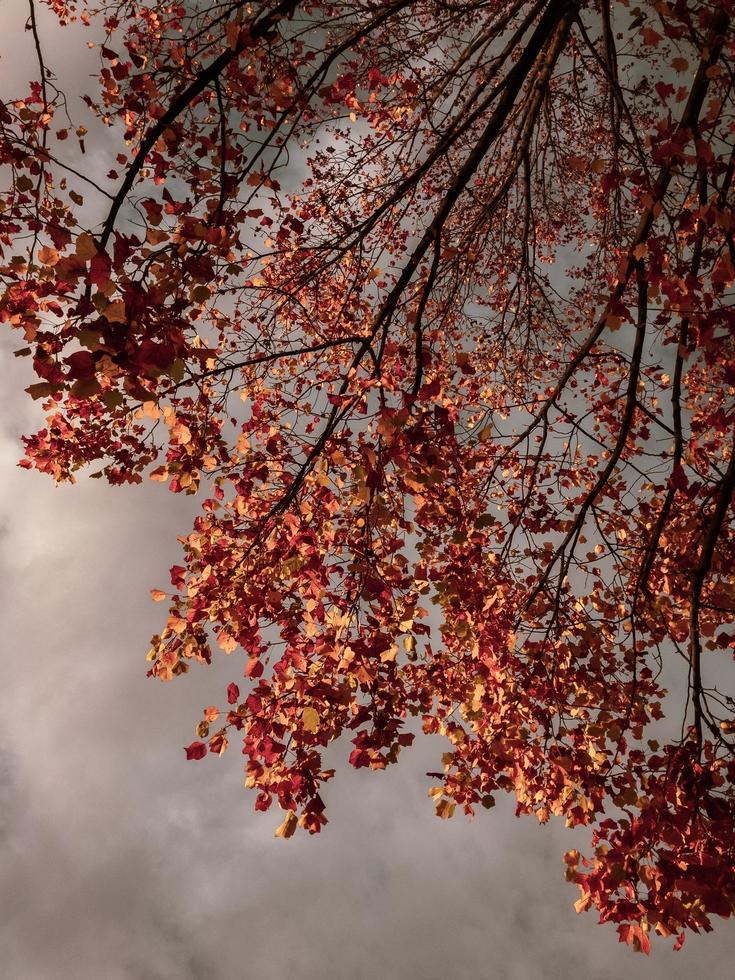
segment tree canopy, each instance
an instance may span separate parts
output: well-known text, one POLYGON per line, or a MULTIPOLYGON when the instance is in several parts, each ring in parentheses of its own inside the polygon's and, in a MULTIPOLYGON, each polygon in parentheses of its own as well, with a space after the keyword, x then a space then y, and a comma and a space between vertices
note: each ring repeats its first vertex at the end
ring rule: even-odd
POLYGON ((589 851, 566 854, 567 878, 581 889, 577 909, 595 908, 634 949, 648 951, 651 931, 677 939, 735 911, 735 703, 726 688, 735 645, 735 357, 733 180, 735 127, 733 0, 361 0, 264 3, 239 0, 44 0, 74 41, 99 48, 99 73, 84 92, 63 92, 54 73, 53 45, 31 0, 28 25, 37 59, 31 84, 0 104, 0 314, 39 378, 26 391, 42 405, 47 421, 25 441, 24 465, 68 482, 83 468, 114 485, 152 479, 202 500, 169 588, 152 590, 170 608, 148 656, 151 675, 164 681, 233 653, 233 681, 200 720, 186 756, 196 760, 241 744, 257 810, 285 810, 278 835, 324 827, 324 748, 346 734, 352 766, 379 769, 396 762, 421 730, 448 740, 429 791, 440 817, 492 806, 498 792, 514 793, 518 812, 590 827, 589 851))

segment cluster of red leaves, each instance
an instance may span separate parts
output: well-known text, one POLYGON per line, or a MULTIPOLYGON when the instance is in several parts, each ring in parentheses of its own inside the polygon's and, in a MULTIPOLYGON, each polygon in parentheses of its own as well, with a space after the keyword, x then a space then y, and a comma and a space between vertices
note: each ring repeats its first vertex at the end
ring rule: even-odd
POLYGON ((39 380, 27 390, 47 406, 47 425, 27 441, 24 463, 65 481, 92 462, 110 483, 139 482, 145 471, 175 492, 202 493, 202 511, 173 570, 169 615, 149 654, 151 675, 167 681, 221 651, 244 653, 243 682, 228 685, 226 710, 207 706, 186 758, 223 753, 237 731, 258 810, 277 802, 286 814, 279 835, 325 825, 323 750, 346 734, 353 767, 386 768, 421 729, 450 743, 431 793, 440 817, 492 806, 496 791, 514 792, 518 810, 593 828, 592 855, 567 854, 568 877, 626 942, 648 952, 650 930, 679 937, 735 910, 735 704, 717 680, 735 645, 735 543, 731 508, 735 476, 735 319, 729 297, 735 275, 731 186, 734 172, 733 5, 729 0, 664 0, 631 10, 626 0, 457 0, 181 4, 127 0, 83 16, 104 26, 99 85, 83 99, 119 153, 104 183, 93 181, 68 147, 83 155, 87 130, 61 121, 65 103, 47 71, 39 25, 32 23, 40 75, 25 97, 0 104, 0 163, 13 178, 0 196, 0 319, 21 334, 39 380))

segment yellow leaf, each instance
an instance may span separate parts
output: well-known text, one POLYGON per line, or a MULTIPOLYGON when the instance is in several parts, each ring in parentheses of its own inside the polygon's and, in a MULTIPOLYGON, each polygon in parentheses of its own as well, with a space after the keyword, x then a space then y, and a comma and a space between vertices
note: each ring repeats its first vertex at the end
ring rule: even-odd
POLYGON ((228 655, 232 653, 237 646, 237 642, 232 636, 222 631, 218 636, 218 644, 223 651, 228 655))
POLYGON ((161 414, 155 401, 146 401, 143 405, 142 414, 155 421, 159 419, 161 414))
POLYGON ((302 713, 302 725, 305 731, 312 733, 316 733, 319 729, 320 725, 319 713, 312 707, 306 707, 302 713))
POLYGON ((165 592, 159 589, 153 589, 149 591, 154 602, 161 602, 165 600, 167 595, 165 592))
POLYGON ((192 438, 191 431, 188 426, 180 422, 176 422, 171 429, 171 437, 178 445, 186 445, 190 443, 192 438))
POLYGON ((574 907, 577 913, 579 914, 585 911, 589 908, 592 903, 592 899, 591 894, 587 893, 582 897, 574 903, 574 907))
POLYGON ((394 662, 396 658, 398 651, 398 647, 394 643, 389 649, 382 652, 380 656, 381 662, 385 663, 388 662, 394 662))
POLYGON ((297 824, 297 817, 293 811, 289 811, 286 816, 282 824, 276 829, 274 836, 285 838, 290 838, 295 831, 297 824))

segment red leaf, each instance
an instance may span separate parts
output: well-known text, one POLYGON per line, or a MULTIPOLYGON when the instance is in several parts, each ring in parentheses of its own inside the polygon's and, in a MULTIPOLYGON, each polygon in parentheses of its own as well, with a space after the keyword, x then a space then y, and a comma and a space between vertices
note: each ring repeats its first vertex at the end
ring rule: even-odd
POLYGON ((74 378, 91 378, 94 374, 94 359, 92 354, 87 351, 78 351, 65 358, 65 362, 68 366, 70 376, 74 378))
POLYGON ((670 481, 673 488, 677 490, 685 490, 689 487, 689 482, 684 469, 681 464, 677 464, 673 469, 670 481))

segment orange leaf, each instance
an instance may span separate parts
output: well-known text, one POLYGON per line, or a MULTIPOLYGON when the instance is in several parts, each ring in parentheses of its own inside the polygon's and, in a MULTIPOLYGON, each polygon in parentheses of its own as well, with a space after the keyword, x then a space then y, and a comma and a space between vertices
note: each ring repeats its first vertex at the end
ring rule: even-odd
POLYGON ((42 247, 38 253, 38 259, 43 265, 50 266, 55 266, 60 260, 60 255, 56 249, 49 247, 42 247))
POLYGON ((305 731, 312 733, 315 733, 319 730, 320 724, 319 714, 314 708, 309 706, 304 709, 302 713, 302 725, 305 731))
POLYGON ((290 838, 294 833, 298 823, 296 815, 293 811, 288 811, 287 815, 282 823, 275 832, 274 836, 284 838, 290 838))
POLYGON ((237 641, 229 634, 225 632, 220 632, 218 636, 218 644, 223 651, 228 655, 232 653, 237 646, 237 641))
POLYGON ((88 261, 97 254, 97 247, 92 236, 87 233, 82 233, 76 240, 76 246, 75 251, 78 258, 84 261, 88 261))

